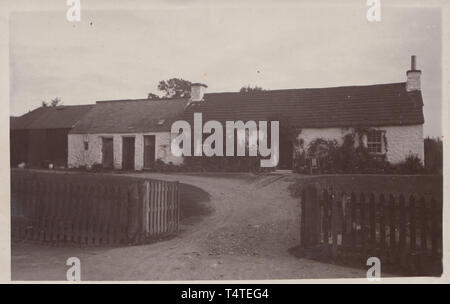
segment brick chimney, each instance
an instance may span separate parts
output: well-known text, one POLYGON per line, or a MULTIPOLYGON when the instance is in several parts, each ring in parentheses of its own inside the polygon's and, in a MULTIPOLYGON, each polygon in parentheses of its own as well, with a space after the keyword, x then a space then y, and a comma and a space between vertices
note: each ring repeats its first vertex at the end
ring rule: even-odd
POLYGON ((192 83, 191 86, 190 98, 190 102, 189 103, 195 102, 199 102, 203 101, 204 97, 204 93, 206 88, 207 88, 207 85, 200 83, 192 83))
POLYGON ((406 72, 407 78, 406 84, 406 88, 407 92, 421 90, 421 83, 420 79, 421 75, 421 70, 417 70, 416 67, 416 56, 412 54, 411 59, 411 69, 406 72))

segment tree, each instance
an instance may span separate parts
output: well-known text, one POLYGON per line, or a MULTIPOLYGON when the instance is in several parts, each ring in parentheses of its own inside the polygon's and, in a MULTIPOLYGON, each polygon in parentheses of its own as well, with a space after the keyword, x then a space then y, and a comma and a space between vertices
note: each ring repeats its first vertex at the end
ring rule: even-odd
POLYGON ((57 97, 56 97, 49 102, 51 103, 45 102, 47 101, 42 101, 41 103, 42 107, 45 107, 50 106, 55 107, 62 104, 61 102, 61 98, 57 97))
POLYGON ((256 86, 252 87, 249 85, 247 86, 241 87, 240 91, 238 92, 242 93, 246 93, 259 92, 264 91, 264 89, 260 87, 256 86))
POLYGON ((158 85, 158 90, 162 92, 164 96, 160 97, 153 93, 149 93, 148 96, 149 99, 156 99, 163 98, 161 99, 170 98, 186 98, 190 97, 190 92, 191 82, 180 78, 173 78, 166 80, 161 80, 158 85))
POLYGON ((148 92, 148 96, 147 98, 151 100, 160 99, 160 96, 159 96, 155 94, 150 92, 149 94, 148 92))
POLYGON ((61 99, 58 97, 54 97, 56 98, 52 99, 50 105, 53 107, 55 107, 61 104, 61 99))
POLYGON ((162 91, 164 93, 164 97, 167 98, 183 98, 190 97, 190 92, 191 82, 180 78, 173 78, 164 81, 160 81, 158 85, 158 90, 162 91))

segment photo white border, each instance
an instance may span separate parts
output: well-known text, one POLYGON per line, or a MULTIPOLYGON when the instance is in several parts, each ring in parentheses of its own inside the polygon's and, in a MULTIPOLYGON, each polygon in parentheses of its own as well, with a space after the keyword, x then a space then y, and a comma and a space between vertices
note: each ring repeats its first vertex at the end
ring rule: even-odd
MULTIPOLYGON (((444 190, 443 225, 443 274, 440 278, 430 277, 410 277, 382 278, 380 282, 369 282, 366 278, 354 279, 309 279, 287 280, 191 281, 82 281, 76 283, 150 283, 163 284, 186 283, 205 283, 220 284, 237 283, 244 284, 251 283, 255 284, 262 283, 288 284, 307 283, 355 283, 372 284, 395 283, 450 283, 449 267, 450 239, 450 215, 448 211, 450 206, 450 188, 448 176, 450 172, 450 166, 446 152, 450 150, 450 142, 446 139, 450 137, 449 129, 450 63, 449 57, 450 33, 450 0, 381 0, 382 6, 393 6, 409 8, 414 7, 434 7, 442 9, 441 39, 442 47, 441 57, 442 67, 442 129, 444 149, 444 176, 443 180, 444 190)), ((10 228, 10 200, 9 135, 9 65, 9 16, 12 11, 31 11, 60 10, 64 14, 67 10, 66 0, 42 0, 38 1, 26 0, 1 0, 0 5, 0 60, 1 64, 0 75, 0 100, 4 103, 0 110, 1 115, 0 126, 0 148, 0 178, 2 182, 0 188, 0 283, 41 283, 72 284, 75 282, 57 281, 11 281, 11 251, 10 228)), ((82 10, 117 10, 172 9, 191 7, 253 7, 257 5, 262 7, 279 6, 294 7, 349 6, 366 6, 366 0, 349 0, 337 2, 332 0, 322 1, 297 1, 293 0, 273 1, 263 0, 259 1, 241 0, 213 1, 202 0, 185 2, 179 1, 170 2, 159 0, 150 1, 140 0, 123 1, 93 0, 82 0, 82 10)))

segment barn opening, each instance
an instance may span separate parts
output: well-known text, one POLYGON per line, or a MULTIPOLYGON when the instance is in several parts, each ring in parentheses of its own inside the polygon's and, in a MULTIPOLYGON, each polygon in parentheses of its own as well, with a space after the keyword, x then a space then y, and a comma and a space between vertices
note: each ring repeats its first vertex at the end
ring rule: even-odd
POLYGON ((102 162, 103 168, 108 169, 112 169, 113 167, 113 138, 111 137, 103 137, 102 140, 102 162))
POLYGON ((155 162, 156 151, 155 150, 156 146, 155 141, 156 143, 156 139, 154 135, 145 135, 144 138, 144 168, 147 169, 151 168, 154 166, 155 162))
POLYGON ((122 168, 125 170, 134 170, 135 164, 134 160, 135 158, 135 137, 123 137, 122 140, 123 140, 122 147, 122 168))

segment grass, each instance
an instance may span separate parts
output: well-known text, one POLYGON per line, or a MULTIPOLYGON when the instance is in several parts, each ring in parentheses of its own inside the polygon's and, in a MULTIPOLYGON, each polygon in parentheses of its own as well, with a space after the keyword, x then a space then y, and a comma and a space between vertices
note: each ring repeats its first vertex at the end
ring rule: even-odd
POLYGON ((354 175, 328 175, 301 177, 294 179, 294 185, 291 186, 291 193, 306 183, 315 183, 321 185, 331 185, 334 187, 348 191, 363 192, 368 193, 372 192, 379 193, 397 193, 410 194, 414 193, 426 195, 433 195, 437 198, 441 198, 443 194, 443 178, 439 175, 369 175, 358 174, 354 175))
POLYGON ((209 204, 210 198, 210 194, 203 190, 197 187, 188 184, 180 183, 180 218, 183 224, 192 224, 199 221, 202 218, 208 215, 213 211, 209 204))

